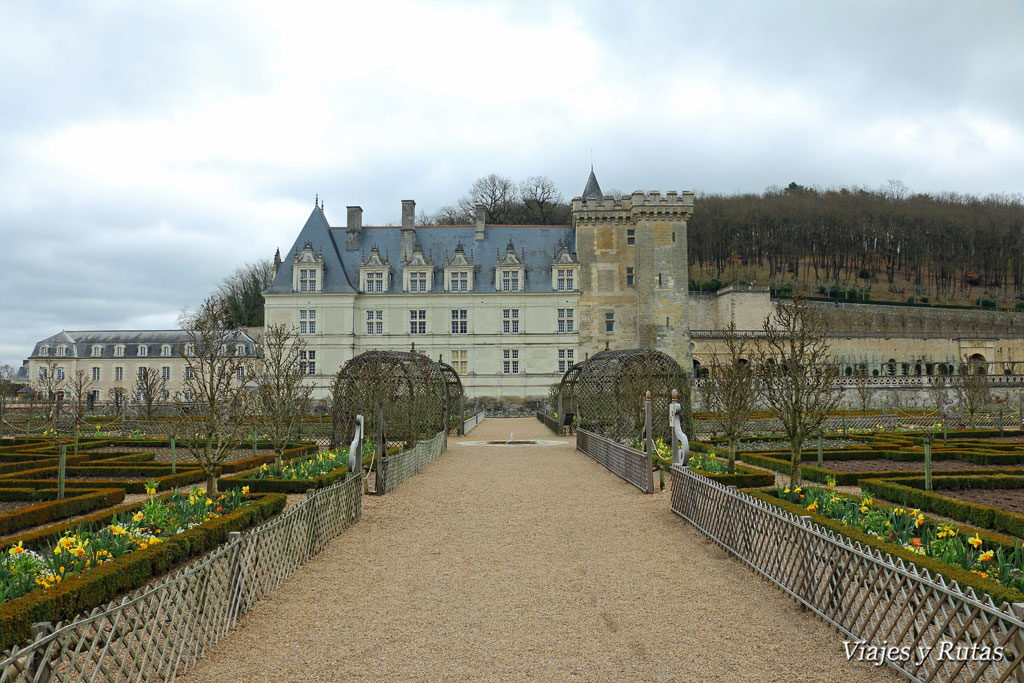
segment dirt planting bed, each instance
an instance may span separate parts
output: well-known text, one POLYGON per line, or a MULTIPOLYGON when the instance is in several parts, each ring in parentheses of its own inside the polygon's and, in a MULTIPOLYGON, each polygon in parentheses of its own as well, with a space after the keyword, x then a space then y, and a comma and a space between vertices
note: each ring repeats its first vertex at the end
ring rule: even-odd
MULTIPOLYGON (((828 460, 823 461, 823 468, 836 472, 894 472, 924 472, 924 461, 898 461, 886 459, 877 459, 875 460, 846 460, 842 461, 828 460)), ((993 465, 976 464, 952 459, 948 460, 934 460, 932 464, 932 472, 991 469, 993 465)), ((1018 466, 1010 466, 1000 465, 999 469, 1010 469, 1019 470, 1024 474, 1024 465, 1018 466)), ((816 465, 814 461, 803 463, 807 465, 816 465)))
POLYGON ((935 492, 945 496, 971 503, 993 507, 1012 512, 1024 514, 1024 489, 966 489, 964 490, 940 490, 935 492))
MULTIPOLYGON (((152 447, 124 447, 118 446, 116 450, 122 452, 140 453, 151 452, 155 454, 153 462, 170 464, 171 460, 171 449, 167 447, 156 448, 152 447)), ((225 462, 232 462, 253 457, 253 452, 251 448, 229 450, 225 457, 225 462)), ((196 459, 188 447, 176 446, 176 459, 178 463, 196 463, 196 459)), ((262 449, 257 449, 257 456, 272 456, 274 451, 262 449)))

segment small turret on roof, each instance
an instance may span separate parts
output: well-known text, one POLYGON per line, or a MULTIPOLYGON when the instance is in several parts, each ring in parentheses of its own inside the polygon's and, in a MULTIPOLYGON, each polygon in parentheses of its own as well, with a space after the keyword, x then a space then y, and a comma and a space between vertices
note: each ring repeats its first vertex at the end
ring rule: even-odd
POLYGON ((603 195, 592 166, 584 191, 583 190, 582 199, 586 200, 593 199, 602 199, 603 195))

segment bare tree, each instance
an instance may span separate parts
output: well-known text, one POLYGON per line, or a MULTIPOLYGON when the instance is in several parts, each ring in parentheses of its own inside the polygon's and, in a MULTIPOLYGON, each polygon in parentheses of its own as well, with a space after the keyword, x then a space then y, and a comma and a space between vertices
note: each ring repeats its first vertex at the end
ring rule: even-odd
POLYGON ((73 420, 76 426, 80 425, 88 401, 88 397, 94 384, 89 374, 83 369, 77 369, 68 381, 67 388, 67 393, 69 397, 69 406, 71 410, 73 420))
POLYGON ((238 333, 229 328, 230 309, 221 297, 212 296, 205 299, 195 311, 182 313, 178 321, 187 337, 182 355, 185 361, 184 401, 179 401, 179 419, 183 433, 195 435, 189 441, 189 448, 207 477, 207 491, 212 496, 217 490, 217 468, 226 458, 230 450, 236 446, 245 432, 245 398, 243 386, 247 352, 238 353, 238 333))
POLYGON ((988 378, 984 372, 984 366, 974 362, 965 357, 958 370, 960 382, 957 387, 958 395, 964 408, 968 413, 970 429, 976 429, 976 414, 989 404, 990 398, 990 390, 988 378))
POLYGON ((14 382, 15 374, 14 368, 8 364, 2 364, 0 367, 0 438, 3 434, 3 427, 5 419, 5 410, 8 404, 14 401, 17 393, 17 387, 14 382))
POLYGON ((270 286, 273 274, 273 262, 269 259, 262 259, 255 262, 245 264, 237 268, 219 284, 214 294, 222 299, 226 308, 226 316, 229 326, 233 328, 247 326, 262 326, 264 322, 264 298, 262 293, 270 286))
POLYGON ((928 378, 927 383, 927 388, 931 401, 939 415, 942 416, 942 411, 946 406, 948 398, 948 386, 949 382, 947 376, 943 374, 936 374, 928 378))
POLYGON ((734 473, 737 445, 747 430, 748 421, 756 407, 760 387, 750 356, 747 339, 737 334, 734 322, 730 324, 724 336, 726 352, 721 359, 716 352, 712 357, 710 373, 704 384, 705 406, 715 414, 713 421, 728 441, 728 473, 734 473))
POLYGON ((264 329, 259 340, 257 355, 250 363, 249 377, 255 386, 251 394, 258 423, 274 448, 275 454, 275 469, 279 472, 282 465, 283 452, 292 437, 296 434, 300 421, 310 410, 311 385, 305 382, 307 370, 306 349, 304 341, 290 328, 283 325, 271 325, 264 329))
POLYGON ((519 194, 525 210, 525 219, 532 223, 543 225, 568 224, 570 213, 570 206, 565 202, 561 193, 550 178, 543 176, 532 176, 521 182, 519 186, 519 194))
POLYGON ((790 442, 791 456, 791 487, 801 484, 801 449, 806 438, 821 426, 837 404, 841 395, 835 388, 836 367, 828 357, 827 329, 824 317, 817 309, 811 308, 802 297, 796 296, 789 300, 779 300, 776 304, 774 314, 764 321, 766 359, 775 362, 762 364, 763 397, 768 407, 782 423, 783 430, 790 442))
POLYGON ((461 213, 474 217, 476 205, 480 204, 484 205, 489 221, 497 224, 509 222, 516 206, 520 201, 519 186, 510 178, 493 173, 477 179, 471 186, 467 195, 458 201, 457 205, 461 213))
POLYGON ((42 398, 44 411, 44 420, 49 422, 57 418, 55 414, 61 394, 64 389, 65 381, 57 362, 50 360, 38 367, 38 373, 33 383, 33 387, 38 395, 42 398))
POLYGON ((866 362, 861 362, 856 365, 852 376, 854 392, 856 393, 861 412, 867 411, 870 405, 875 390, 871 383, 866 362))
POLYGON ((138 369, 134 388, 136 399, 145 406, 147 419, 152 419, 156 408, 163 402, 166 391, 166 382, 160 372, 153 368, 143 367, 138 369))
POLYGON ((123 415, 123 412, 127 402, 127 390, 123 387, 113 387, 108 390, 108 399, 114 408, 115 414, 119 416, 123 415))

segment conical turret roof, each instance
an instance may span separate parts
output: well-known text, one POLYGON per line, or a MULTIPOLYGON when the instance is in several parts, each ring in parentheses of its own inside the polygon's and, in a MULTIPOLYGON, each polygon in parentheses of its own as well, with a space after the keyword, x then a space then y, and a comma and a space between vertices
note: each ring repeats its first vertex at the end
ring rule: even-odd
POLYGON ((582 196, 583 199, 601 199, 603 196, 600 186, 596 178, 596 176, 592 167, 584 190, 582 196))

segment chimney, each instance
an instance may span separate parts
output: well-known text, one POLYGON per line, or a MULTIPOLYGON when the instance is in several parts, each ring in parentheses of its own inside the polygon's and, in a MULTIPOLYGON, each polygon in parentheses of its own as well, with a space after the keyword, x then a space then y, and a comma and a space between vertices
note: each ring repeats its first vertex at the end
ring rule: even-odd
POLYGON ((358 206, 347 206, 347 213, 346 250, 353 251, 360 249, 360 241, 362 225, 362 209, 358 206))
POLYGON ((484 239, 485 233, 486 210, 484 204, 476 204, 475 209, 476 241, 481 241, 484 239))
POLYGON ((408 262, 415 247, 416 240, 415 225, 415 200, 402 200, 401 252, 401 258, 402 262, 408 262))

